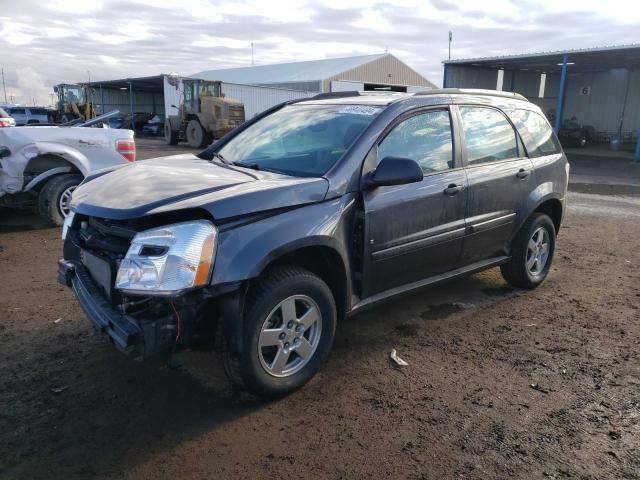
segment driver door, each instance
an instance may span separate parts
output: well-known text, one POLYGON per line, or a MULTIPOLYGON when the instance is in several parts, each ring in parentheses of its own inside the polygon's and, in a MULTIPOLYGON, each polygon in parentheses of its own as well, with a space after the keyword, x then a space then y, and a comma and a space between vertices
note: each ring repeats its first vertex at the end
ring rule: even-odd
POLYGON ((423 170, 424 176, 421 182, 402 185, 378 187, 364 192, 365 230, 365 242, 363 286, 363 298, 380 292, 454 269, 458 265, 465 228, 466 188, 466 174, 463 168, 455 139, 457 135, 449 108, 441 108, 414 112, 399 118, 394 126, 381 138, 376 147, 377 162, 386 157, 410 158, 416 161, 423 170))

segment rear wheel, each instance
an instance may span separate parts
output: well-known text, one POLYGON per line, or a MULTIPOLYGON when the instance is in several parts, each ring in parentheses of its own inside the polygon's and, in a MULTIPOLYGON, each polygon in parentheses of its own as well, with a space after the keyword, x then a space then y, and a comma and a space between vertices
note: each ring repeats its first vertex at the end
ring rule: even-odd
POLYGON ((190 146, 194 148, 201 148, 205 146, 206 140, 206 133, 204 129, 198 120, 194 119, 188 122, 186 130, 186 135, 187 141, 190 146))
POLYGON ((167 120, 164 125, 164 132, 165 142, 169 145, 177 145, 177 144, 179 140, 178 132, 173 130, 169 121, 167 120))
POLYGON ((74 174, 56 175, 46 183, 40 192, 38 202, 39 210, 41 215, 46 217, 55 225, 62 226, 65 218, 69 213, 70 203, 73 191, 81 183, 83 179, 82 175, 74 174))
POLYGON ((555 246, 555 238, 556 234, 554 224, 548 215, 541 213, 534 213, 525 223, 512 242, 511 252, 512 257, 509 262, 501 266, 502 275, 507 282, 518 287, 531 289, 536 287, 544 281, 551 267, 555 246))
POLYGON ((247 300, 243 325, 243 352, 235 356, 227 351, 223 352, 225 368, 232 381, 242 388, 263 396, 277 396, 287 394, 299 388, 312 378, 328 355, 334 338, 336 323, 336 306, 329 287, 317 276, 306 270, 293 267, 275 269, 265 275, 251 291, 247 300))

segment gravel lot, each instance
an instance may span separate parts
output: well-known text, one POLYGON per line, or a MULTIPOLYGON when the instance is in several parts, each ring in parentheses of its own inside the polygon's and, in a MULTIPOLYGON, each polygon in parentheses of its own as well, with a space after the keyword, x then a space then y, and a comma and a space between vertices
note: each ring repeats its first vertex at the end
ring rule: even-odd
MULTIPOLYGON (((284 399, 268 403, 234 391, 227 384, 213 352, 193 351, 180 354, 181 368, 130 362, 101 337, 95 336, 70 291, 55 282, 56 261, 62 249, 58 230, 43 228, 24 213, 0 212, 0 350, 2 357, 0 387, 0 479, 173 478, 420 478, 427 479, 550 478, 611 479, 640 478, 640 294, 638 288, 640 257, 640 198, 631 186, 618 195, 588 193, 582 188, 568 197, 571 205, 559 237, 554 267, 545 285, 534 291, 513 290, 504 283, 497 269, 403 298, 343 322, 338 328, 335 346, 326 366, 304 389, 284 399), (410 366, 396 370, 387 358, 393 347, 410 366)), ((165 152, 159 144, 151 142, 152 157, 165 152)))

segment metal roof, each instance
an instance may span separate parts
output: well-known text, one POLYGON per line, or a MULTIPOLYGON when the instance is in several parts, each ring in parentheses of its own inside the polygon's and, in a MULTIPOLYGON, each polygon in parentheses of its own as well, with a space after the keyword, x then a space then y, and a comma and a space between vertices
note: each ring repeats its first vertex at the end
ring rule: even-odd
POLYGON ((135 91, 136 90, 155 91, 159 93, 163 93, 164 83, 164 74, 145 77, 138 77, 119 79, 78 83, 80 85, 95 88, 101 88, 99 87, 114 89, 129 89, 130 83, 135 91))
POLYGON ((490 68, 521 69, 549 72, 557 71, 562 67, 557 64, 562 63, 564 54, 568 56, 568 61, 572 64, 569 71, 574 71, 578 72, 604 70, 616 68, 640 67, 640 44, 630 44, 628 45, 609 46, 522 54, 490 57, 482 57, 442 61, 446 65, 460 65, 490 68))
POLYGON ((349 57, 287 63, 203 71, 192 75, 192 77, 201 78, 207 80, 216 80, 246 84, 260 84, 294 82, 321 81, 384 57, 386 53, 380 54, 349 57))

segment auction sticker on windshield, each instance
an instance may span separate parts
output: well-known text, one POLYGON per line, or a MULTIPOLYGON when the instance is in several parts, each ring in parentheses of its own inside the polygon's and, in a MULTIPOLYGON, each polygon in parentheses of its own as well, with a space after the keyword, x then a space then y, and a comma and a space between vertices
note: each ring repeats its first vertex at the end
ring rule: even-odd
POLYGON ((360 105, 354 105, 350 106, 347 106, 338 111, 342 114, 350 114, 365 115, 369 116, 377 114, 381 109, 377 107, 368 106, 360 105))

